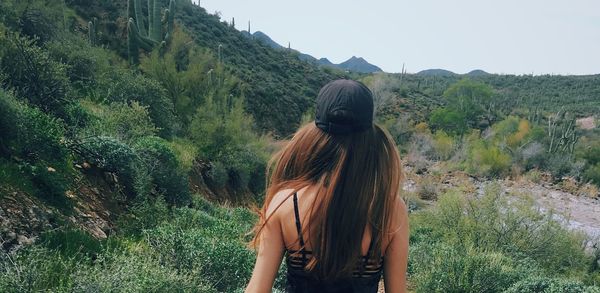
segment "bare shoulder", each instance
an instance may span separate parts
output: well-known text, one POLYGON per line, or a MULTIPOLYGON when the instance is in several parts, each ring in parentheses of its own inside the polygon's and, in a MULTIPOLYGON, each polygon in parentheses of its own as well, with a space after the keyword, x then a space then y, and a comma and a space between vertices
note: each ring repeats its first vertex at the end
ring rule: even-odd
POLYGON ((403 199, 399 196, 397 196, 392 205, 392 212, 390 224, 390 234, 395 234, 402 231, 406 231, 409 227, 408 222, 408 210, 406 205, 403 199))
POLYGON ((267 217, 273 214, 273 217, 277 217, 279 213, 280 214, 286 210, 286 206, 288 206, 290 201, 288 201, 294 191, 293 189, 284 189, 277 192, 273 197, 267 208, 267 217))

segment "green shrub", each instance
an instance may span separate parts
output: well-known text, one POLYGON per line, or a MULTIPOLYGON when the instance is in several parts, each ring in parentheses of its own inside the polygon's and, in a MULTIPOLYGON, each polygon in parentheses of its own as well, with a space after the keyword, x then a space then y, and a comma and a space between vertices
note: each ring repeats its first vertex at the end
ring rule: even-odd
POLYGON ((214 161, 210 163, 210 168, 205 174, 211 185, 217 188, 224 188, 227 183, 229 178, 228 171, 224 164, 219 161, 214 161))
POLYGON ((445 108, 439 108, 431 112, 429 122, 430 127, 434 130, 442 130, 448 133, 458 135, 466 133, 469 129, 467 124, 465 115, 457 111, 445 108))
POLYGON ((85 267, 74 274, 73 279, 73 292, 119 292, 123 291, 132 292, 216 292, 205 279, 204 276, 190 272, 179 272, 163 265, 154 259, 151 254, 147 254, 139 252, 117 252, 113 254, 102 255, 96 260, 93 266, 85 267))
POLYGON ((46 248, 59 252, 63 257, 75 256, 79 255, 86 256, 94 256, 102 252, 102 243, 87 232, 77 229, 67 229, 47 231, 42 234, 39 240, 39 243, 46 248))
POLYGON ((18 162, 18 172, 30 180, 34 188, 33 192, 41 198, 63 205, 69 205, 64 192, 69 188, 72 172, 69 165, 70 159, 70 154, 64 143, 64 129, 62 124, 56 119, 35 108, 30 107, 17 101, 5 92, 0 89, 0 156, 18 162))
POLYGON ((111 136, 126 142, 131 142, 143 137, 156 135, 158 131, 149 116, 148 106, 143 106, 135 101, 129 103, 113 102, 108 105, 104 105, 96 104, 90 101, 82 101, 82 106, 96 117, 95 121, 89 125, 89 128, 82 130, 86 136, 93 135, 98 135, 111 136))
POLYGON ((153 80, 132 72, 122 70, 120 71, 115 71, 105 80, 101 86, 108 101, 113 102, 130 103, 128 102, 136 101, 145 106, 148 106, 150 116, 154 124, 159 130, 159 134, 163 137, 170 137, 174 134, 177 127, 173 103, 167 96, 164 90, 159 83, 153 80))
POLYGON ((180 271, 193 271, 207 279, 220 292, 231 292, 246 285, 250 277, 254 265, 255 257, 254 253, 246 247, 245 243, 240 237, 252 223, 238 223, 245 218, 240 218, 238 213, 234 212, 229 215, 229 219, 213 217, 201 211, 183 208, 176 210, 174 215, 177 225, 167 224, 147 232, 146 236, 150 245, 160 257, 161 262, 180 271), (179 227, 189 227, 189 229, 183 229, 179 227))
POLYGON ((443 131, 437 131, 433 137, 433 147, 437 156, 437 160, 449 160, 452 155, 454 151, 454 139, 447 134, 443 131))
POLYGON ((480 252, 470 248, 441 246, 437 245, 432 247, 422 246, 427 251, 413 252, 413 258, 419 258, 414 269, 415 273, 411 279, 416 284, 416 292, 500 292, 508 288, 524 274, 529 272, 515 264, 511 259, 499 253, 487 252, 480 252))
POLYGON ((157 137, 146 137, 140 139, 135 143, 134 147, 138 155, 145 164, 145 169, 149 170, 149 174, 152 179, 152 182, 156 191, 164 196, 167 203, 180 206, 189 204, 191 199, 190 196, 187 176, 179 169, 179 164, 175 155, 166 141, 157 137))
POLYGON ((512 162, 511 156, 501 151, 497 146, 489 145, 482 141, 478 141, 471 149, 471 155, 468 159, 469 165, 469 172, 479 176, 496 177, 502 176, 507 174, 512 162))
POLYGON ((585 170, 583 177, 585 181, 591 182, 599 186, 600 186, 600 163, 597 164, 589 167, 585 170))
POLYGON ((33 247, 28 249, 23 249, 14 254, 9 254, 5 252, 0 252, 0 292, 19 292, 64 291, 70 289, 72 282, 72 275, 81 268, 77 266, 77 260, 71 257, 64 257, 57 252, 48 249, 37 247, 33 247))
POLYGON ((463 197, 458 191, 445 194, 440 197, 437 206, 429 210, 416 212, 411 218, 411 227, 430 227, 434 236, 448 243, 457 243, 457 245, 467 247, 471 246, 486 252, 497 251, 516 259, 529 258, 550 275, 585 271, 592 260, 585 252, 583 245, 585 238, 583 234, 572 232, 563 227, 556 221, 551 213, 540 213, 532 201, 526 197, 514 196, 510 198, 502 194, 498 185, 494 184, 487 187, 483 196, 479 198, 463 197))
POLYGON ((586 286, 577 281, 542 277, 532 277, 522 280, 516 283, 503 293, 596 293, 600 292, 600 288, 598 287, 586 286))
POLYGON ((68 121, 69 120, 67 106, 72 102, 69 97, 70 86, 69 81, 66 75, 66 69, 65 65, 54 61, 47 52, 36 46, 33 41, 15 34, 9 34, 5 36, 0 36, 0 52, 0 71, 4 73, 5 78, 0 81, 4 88, 13 89, 17 97, 25 100, 47 113, 51 113, 68 121))
POLYGON ((545 163, 544 169, 550 172, 554 177, 559 179, 564 176, 572 174, 575 168, 575 164, 572 155, 561 153, 557 153, 555 154, 550 154, 545 163))
POLYGON ((71 83, 80 93, 80 95, 88 95, 92 93, 102 74, 109 71, 112 60, 111 55, 108 50, 90 45, 89 41, 74 35, 64 34, 60 40, 51 41, 44 46, 48 51, 49 55, 56 61, 65 65, 65 72, 71 83))
POLYGON ((92 137, 82 140, 77 147, 81 156, 86 160, 104 170, 109 172, 113 172, 118 176, 119 184, 123 187, 126 194, 130 196, 144 196, 148 194, 150 186, 150 178, 149 173, 136 151, 126 144, 116 139, 109 137, 99 136, 101 137, 92 137))

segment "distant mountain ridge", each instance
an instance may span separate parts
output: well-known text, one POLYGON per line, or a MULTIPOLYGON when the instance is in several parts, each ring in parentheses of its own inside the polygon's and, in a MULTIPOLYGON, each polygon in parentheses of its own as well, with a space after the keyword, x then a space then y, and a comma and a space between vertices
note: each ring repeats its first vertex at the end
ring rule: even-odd
POLYGON ((266 34, 260 31, 257 31, 251 34, 244 29, 241 33, 246 36, 252 36, 253 38, 262 42, 268 46, 277 49, 288 49, 298 54, 299 59, 306 61, 313 62, 321 66, 328 66, 348 71, 363 73, 367 73, 382 72, 383 70, 377 66, 370 63, 361 57, 352 56, 351 58, 339 64, 335 64, 326 58, 318 59, 312 56, 293 49, 282 46, 273 40, 266 34))
MULTIPOLYGON (((424 76, 451 76, 462 75, 451 71, 443 69, 427 69, 418 72, 417 75, 424 76)), ((480 69, 475 69, 463 75, 474 76, 486 76, 491 74, 481 69, 480 69)))

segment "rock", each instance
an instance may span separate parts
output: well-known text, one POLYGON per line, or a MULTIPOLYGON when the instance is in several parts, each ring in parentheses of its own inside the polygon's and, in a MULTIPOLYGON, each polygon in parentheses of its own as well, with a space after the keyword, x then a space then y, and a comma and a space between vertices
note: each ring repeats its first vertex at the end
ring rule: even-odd
POLYGON ((18 237, 17 235, 17 242, 22 245, 29 245, 33 243, 33 240, 23 235, 19 235, 18 237))
POLYGON ((52 167, 47 167, 47 171, 50 172, 57 172, 55 171, 57 170, 52 167))
POLYGON ((7 233, 7 237, 9 240, 13 240, 17 238, 17 237, 16 233, 11 231, 12 232, 7 233))

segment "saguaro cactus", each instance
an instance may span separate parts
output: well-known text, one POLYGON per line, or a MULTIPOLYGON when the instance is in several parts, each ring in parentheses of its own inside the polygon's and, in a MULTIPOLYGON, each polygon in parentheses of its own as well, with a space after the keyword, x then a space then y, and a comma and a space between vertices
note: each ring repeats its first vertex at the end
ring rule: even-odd
POLYGON ((88 22, 88 36, 89 42, 92 46, 96 45, 97 41, 96 30, 96 19, 94 18, 93 20, 88 22))
POLYGON ((161 18, 161 8, 160 6, 161 0, 148 0, 148 14, 147 21, 148 27, 146 30, 142 4, 142 0, 128 0, 128 39, 129 59, 130 63, 135 64, 139 63, 139 48, 149 51, 158 46, 165 46, 170 40, 173 34, 175 6, 175 0, 170 0, 169 7, 164 12, 164 18, 161 18), (163 32, 163 22, 167 24, 163 32))

